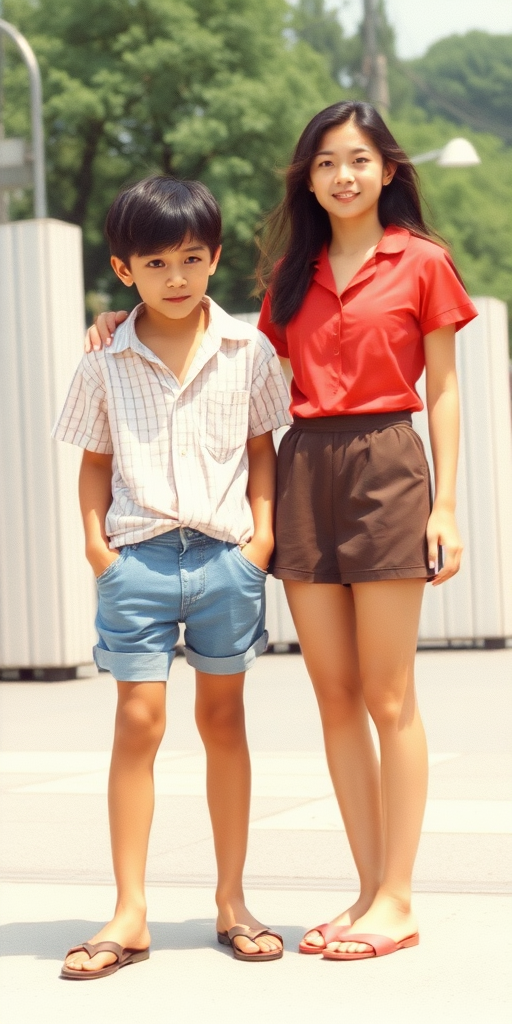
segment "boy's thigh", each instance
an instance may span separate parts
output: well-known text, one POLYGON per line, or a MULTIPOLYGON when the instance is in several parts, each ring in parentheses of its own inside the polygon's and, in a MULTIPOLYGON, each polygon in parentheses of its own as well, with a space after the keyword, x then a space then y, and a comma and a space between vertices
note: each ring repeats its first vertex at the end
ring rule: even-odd
POLYGON ((116 679, 130 682, 166 679, 173 659, 178 638, 181 601, 178 550, 174 544, 153 544, 152 540, 122 547, 119 556, 97 580, 98 602, 96 624, 99 640, 94 652, 97 665, 112 672, 116 679))
POLYGON ((188 661, 197 669, 213 674, 233 674, 245 671, 266 648, 267 636, 265 629, 265 593, 266 573, 243 556, 239 546, 211 540, 205 547, 203 569, 203 585, 196 597, 188 602, 185 614, 185 651, 188 661))

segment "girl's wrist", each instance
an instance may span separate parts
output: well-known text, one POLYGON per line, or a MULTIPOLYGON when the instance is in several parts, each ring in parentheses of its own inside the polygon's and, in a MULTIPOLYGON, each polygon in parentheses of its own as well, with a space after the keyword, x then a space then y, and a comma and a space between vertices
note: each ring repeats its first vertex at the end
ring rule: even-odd
POLYGON ((456 507, 455 501, 450 499, 436 498, 433 503, 432 512, 439 512, 445 514, 449 514, 454 515, 456 507))

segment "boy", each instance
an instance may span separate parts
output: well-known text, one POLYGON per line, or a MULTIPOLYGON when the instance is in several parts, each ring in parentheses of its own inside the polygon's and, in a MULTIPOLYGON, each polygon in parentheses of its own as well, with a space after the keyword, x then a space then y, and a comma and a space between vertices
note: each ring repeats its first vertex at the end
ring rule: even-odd
POLYGON ((97 578, 98 596, 96 663, 117 680, 118 702, 109 784, 109 815, 117 898, 115 916, 91 941, 68 952, 61 976, 76 981, 102 977, 150 955, 143 879, 154 799, 153 762, 165 729, 165 688, 181 622, 185 623, 185 655, 196 671, 196 721, 207 753, 207 791, 218 869, 218 940, 232 946, 234 957, 257 961, 282 957, 282 939, 261 926, 245 907, 242 882, 248 830, 250 771, 243 712, 244 672, 265 649, 264 610, 265 571, 272 551, 275 459, 271 430, 289 422, 287 389, 275 352, 263 334, 229 316, 205 296, 208 279, 215 272, 220 254, 221 215, 212 194, 201 184, 156 175, 121 191, 108 213, 106 229, 114 272, 127 287, 135 284, 142 301, 117 331, 111 348, 84 355, 52 436, 84 448, 79 484, 87 557, 97 578))

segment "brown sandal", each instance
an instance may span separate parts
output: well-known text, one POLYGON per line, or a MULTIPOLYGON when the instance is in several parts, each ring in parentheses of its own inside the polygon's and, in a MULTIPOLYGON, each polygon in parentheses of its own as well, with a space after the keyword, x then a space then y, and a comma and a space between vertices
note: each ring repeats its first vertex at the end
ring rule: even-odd
POLYGON ((86 942, 76 947, 69 948, 65 959, 75 952, 84 951, 91 957, 100 952, 113 952, 117 958, 115 962, 95 971, 79 970, 68 968, 64 965, 61 971, 60 977, 69 980, 91 980, 111 975, 126 965, 137 963, 148 959, 150 954, 149 947, 141 949, 124 948, 117 943, 109 941, 104 941, 94 944, 86 942))
POLYGON ((244 937, 253 941, 257 938, 266 935, 276 938, 282 943, 283 941, 282 936, 264 927, 260 929, 251 929, 250 927, 241 925, 236 925, 225 932, 217 932, 217 939, 220 944, 232 946, 233 954, 235 959, 246 961, 255 961, 259 962, 275 960, 282 958, 284 950, 282 948, 273 952, 265 953, 261 951, 258 953, 246 953, 242 952, 235 942, 236 937, 244 937))

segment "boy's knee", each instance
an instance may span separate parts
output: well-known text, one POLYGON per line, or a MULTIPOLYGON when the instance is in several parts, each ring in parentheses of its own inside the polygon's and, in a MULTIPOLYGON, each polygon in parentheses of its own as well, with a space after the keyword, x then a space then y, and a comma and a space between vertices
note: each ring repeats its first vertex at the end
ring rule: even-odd
POLYGON ((118 706, 116 721, 116 726, 127 738, 129 737, 133 740, 149 740, 158 741, 162 738, 165 728, 165 707, 156 707, 147 702, 143 698, 137 697, 125 701, 118 706))
POLYGON ((241 702, 232 702, 217 705, 209 702, 204 705, 196 705, 196 720, 197 726, 203 740, 220 745, 233 745, 238 738, 245 737, 245 724, 243 706, 241 702))

